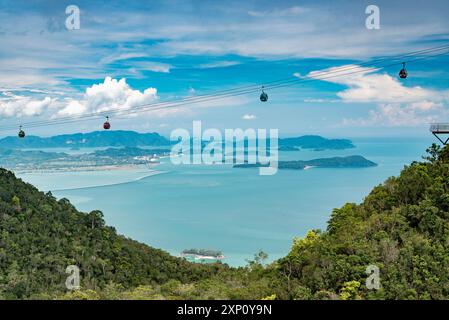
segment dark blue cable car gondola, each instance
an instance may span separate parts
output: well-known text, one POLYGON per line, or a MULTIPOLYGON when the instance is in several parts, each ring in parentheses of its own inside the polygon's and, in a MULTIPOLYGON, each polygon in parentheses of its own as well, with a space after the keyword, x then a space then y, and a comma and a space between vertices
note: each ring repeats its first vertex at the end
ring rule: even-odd
POLYGON ((399 77, 402 79, 406 79, 408 75, 408 73, 405 67, 405 62, 403 62, 403 67, 400 71, 399 73, 399 77))
POLYGON ((267 93, 265 93, 263 89, 265 88, 263 86, 262 88, 262 92, 260 96, 260 101, 265 102, 268 100, 268 96, 267 93))
POLYGON ((18 137, 20 138, 24 138, 25 137, 25 133, 22 129, 22 127, 21 125, 19 130, 18 137))

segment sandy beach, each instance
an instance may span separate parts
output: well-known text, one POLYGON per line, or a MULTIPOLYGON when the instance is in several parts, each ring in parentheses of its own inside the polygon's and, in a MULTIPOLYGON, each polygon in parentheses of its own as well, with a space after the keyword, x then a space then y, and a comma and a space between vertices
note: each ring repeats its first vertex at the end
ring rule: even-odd
POLYGON ((36 186, 41 190, 46 191, 58 191, 97 187, 115 185, 137 181, 153 175, 164 173, 164 171, 160 171, 154 170, 142 165, 126 165, 122 166, 98 166, 70 168, 63 170, 39 170, 15 171, 16 176, 36 186))

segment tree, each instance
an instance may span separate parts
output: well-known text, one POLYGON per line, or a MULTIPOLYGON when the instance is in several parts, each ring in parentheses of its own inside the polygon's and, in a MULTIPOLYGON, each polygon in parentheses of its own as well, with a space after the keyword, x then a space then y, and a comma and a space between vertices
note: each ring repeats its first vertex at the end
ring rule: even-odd
POLYGON ((15 195, 12 198, 12 204, 15 208, 15 210, 19 212, 20 210, 21 212, 20 198, 15 195))
POLYGON ((358 290, 360 287, 360 282, 356 281, 348 281, 350 282, 345 282, 341 290, 340 295, 340 299, 345 300, 352 300, 359 299, 358 290))

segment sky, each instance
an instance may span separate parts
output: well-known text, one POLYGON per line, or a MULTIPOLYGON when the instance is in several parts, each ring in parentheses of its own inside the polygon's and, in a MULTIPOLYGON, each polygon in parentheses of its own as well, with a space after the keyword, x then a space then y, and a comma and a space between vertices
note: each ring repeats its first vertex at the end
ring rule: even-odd
POLYGON ((193 120, 201 120, 204 128, 278 128, 280 136, 316 134, 332 137, 423 136, 428 134, 428 124, 434 122, 449 122, 449 54, 408 62, 409 77, 403 81, 397 76, 401 66, 397 58, 386 68, 373 70, 367 62, 449 44, 449 2, 445 0, 385 1, 381 0, 367 1, 340 0, 332 1, 207 1, 179 0, 149 1, 10 1, 0 0, 0 136, 15 134, 21 123, 28 134, 44 136, 78 132, 87 132, 101 129, 102 118, 56 125, 59 117, 74 118, 93 113, 121 109, 131 110, 144 104, 185 98, 282 79, 316 79, 287 87, 268 89, 269 101, 260 103, 258 92, 205 102, 132 114, 116 114, 110 118, 112 129, 158 132, 167 136, 176 128, 191 129, 193 120), (66 27, 66 7, 76 5, 80 11, 80 29, 70 30, 66 27), (380 11, 380 29, 368 29, 365 22, 369 15, 365 12, 368 5, 376 5, 380 11), (359 72, 320 80, 320 72, 335 72, 340 67, 357 70, 359 72), (51 120, 53 125, 26 128, 26 123, 51 120))

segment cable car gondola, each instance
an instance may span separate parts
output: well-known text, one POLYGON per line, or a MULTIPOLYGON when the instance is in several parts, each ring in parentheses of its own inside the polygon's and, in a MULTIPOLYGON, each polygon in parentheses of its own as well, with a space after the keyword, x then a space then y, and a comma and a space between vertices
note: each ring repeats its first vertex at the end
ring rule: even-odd
POLYGON ((268 100, 268 96, 267 93, 265 93, 263 89, 265 88, 263 86, 262 88, 262 92, 260 96, 260 101, 262 102, 266 102, 268 100))
POLYGON ((401 69, 399 73, 399 77, 402 79, 406 79, 408 75, 408 73, 405 67, 405 62, 401 63, 403 64, 403 68, 401 69))
POLYGON ((20 138, 24 138, 25 137, 25 133, 22 129, 22 127, 21 125, 19 130, 18 137, 20 138))
POLYGON ((105 130, 109 130, 111 126, 109 122, 109 118, 107 115, 106 120, 106 122, 104 122, 103 127, 105 130))

